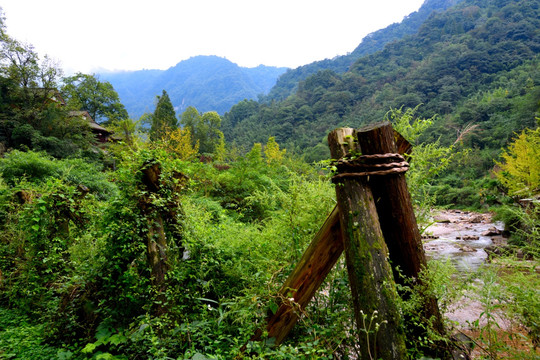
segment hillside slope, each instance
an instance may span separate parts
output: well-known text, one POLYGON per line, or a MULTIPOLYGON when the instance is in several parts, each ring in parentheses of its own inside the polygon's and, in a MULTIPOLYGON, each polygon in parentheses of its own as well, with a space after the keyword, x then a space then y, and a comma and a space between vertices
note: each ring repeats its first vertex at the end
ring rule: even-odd
POLYGON ((280 76, 275 85, 271 90, 266 98, 267 101, 276 100, 283 100, 297 90, 298 83, 321 70, 331 70, 338 73, 343 73, 349 70, 350 66, 357 60, 365 56, 376 52, 383 49, 386 44, 399 40, 409 35, 415 34, 424 22, 431 16, 433 12, 441 12, 457 4, 463 0, 426 0, 419 10, 408 15, 399 23, 392 24, 383 29, 378 30, 364 37, 356 49, 349 54, 340 56, 333 59, 327 59, 311 63, 294 69, 290 69, 280 76))
POLYGON ((426 21, 417 34, 389 44, 381 51, 359 59, 348 72, 341 74, 328 70, 322 71, 301 82, 296 93, 284 101, 272 103, 243 102, 237 105, 225 116, 224 132, 228 140, 239 144, 265 140, 274 135, 279 143, 306 155, 308 160, 316 160, 329 156, 324 140, 328 131, 339 126, 358 126, 383 119, 389 108, 414 107, 422 103, 418 115, 428 117, 438 115, 431 135, 434 140, 440 136, 447 143, 454 141, 458 133, 468 126, 476 125, 475 132, 468 137, 465 145, 475 148, 499 151, 514 133, 525 127, 534 127, 540 98, 540 71, 538 55, 540 51, 540 1, 504 1, 466 0, 444 12, 434 14, 426 21))

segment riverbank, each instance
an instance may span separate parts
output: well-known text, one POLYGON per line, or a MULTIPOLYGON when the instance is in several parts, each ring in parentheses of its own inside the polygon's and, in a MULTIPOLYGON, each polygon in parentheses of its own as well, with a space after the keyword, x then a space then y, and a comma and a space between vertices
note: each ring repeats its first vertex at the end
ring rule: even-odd
POLYGON ((426 229, 423 238, 424 248, 429 259, 450 260, 456 269, 456 283, 447 285, 461 289, 456 299, 447 307, 444 315, 449 321, 452 333, 471 339, 472 348, 471 359, 478 359, 497 354, 495 358, 540 358, 540 349, 533 348, 538 331, 537 326, 527 321, 527 306, 535 306, 536 301, 532 300, 539 291, 537 287, 539 274, 527 271, 533 282, 512 283, 505 275, 518 273, 530 267, 527 261, 520 261, 520 268, 507 268, 494 263, 490 266, 483 266, 491 262, 491 257, 507 245, 507 239, 504 235, 504 224, 493 220, 493 214, 454 210, 440 210, 433 213, 433 224, 426 229), (524 357, 513 357, 515 351, 522 353, 524 357), (525 297, 525 293, 533 298, 522 300, 519 296, 525 297), (516 290, 520 287, 524 288, 522 292, 516 290))

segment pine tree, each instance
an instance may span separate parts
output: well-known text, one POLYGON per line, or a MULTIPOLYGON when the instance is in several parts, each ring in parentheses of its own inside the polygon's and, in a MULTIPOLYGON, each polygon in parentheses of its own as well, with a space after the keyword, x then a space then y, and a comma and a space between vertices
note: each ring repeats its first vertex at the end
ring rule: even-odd
POLYGON ((156 96, 157 100, 156 108, 152 116, 152 122, 150 132, 150 138, 152 141, 156 141, 160 139, 165 135, 168 130, 173 130, 177 128, 177 120, 175 110, 167 93, 164 89, 161 96, 156 96))

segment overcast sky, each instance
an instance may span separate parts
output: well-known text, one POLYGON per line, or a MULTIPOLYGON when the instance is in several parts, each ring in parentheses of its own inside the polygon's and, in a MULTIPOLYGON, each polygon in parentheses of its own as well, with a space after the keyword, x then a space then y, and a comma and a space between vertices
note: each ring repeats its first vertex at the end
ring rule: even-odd
POLYGON ((106 70, 166 69, 195 55, 218 55, 245 67, 254 67, 260 64, 294 68, 314 61, 345 54, 354 50, 364 36, 401 20, 410 13, 418 10, 424 0, 175 0, 128 0, 1 0, 0 5, 4 11, 8 34, 18 40, 33 44, 40 56, 47 54, 58 61, 67 74, 77 71, 88 73, 106 70))

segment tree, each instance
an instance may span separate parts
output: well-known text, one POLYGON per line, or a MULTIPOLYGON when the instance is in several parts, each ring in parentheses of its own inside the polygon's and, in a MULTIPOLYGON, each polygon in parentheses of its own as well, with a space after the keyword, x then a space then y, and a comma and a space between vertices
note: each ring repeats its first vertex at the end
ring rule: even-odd
POLYGON ((538 194, 540 191, 540 127, 534 130, 526 129, 520 133, 502 154, 503 162, 495 162, 502 170, 496 173, 497 178, 508 188, 509 194, 524 197, 538 194))
POLYGON ((177 129, 177 120, 175 110, 167 93, 164 89, 161 96, 156 96, 157 102, 156 107, 151 119, 150 139, 153 141, 157 141, 163 137, 167 131, 177 129))
POLYGON ((185 160, 191 160, 197 155, 198 151, 198 144, 192 147, 191 135, 188 129, 183 129, 178 128, 174 129, 166 129, 164 134, 157 146, 163 148, 174 158, 185 160))
POLYGON ((61 90, 67 104, 71 109, 84 110, 88 111, 94 120, 99 123, 104 122, 111 122, 128 118, 128 114, 117 93, 109 82, 102 82, 94 75, 90 75, 78 73, 76 75, 64 78, 63 81, 64 85, 61 90))
POLYGON ((74 117, 69 117, 67 109, 62 106, 56 89, 62 72, 57 63, 45 55, 42 61, 32 45, 20 42, 10 37, 5 31, 2 14, 0 14, 0 140, 5 146, 24 149, 44 150, 56 157, 64 157, 72 154, 78 149, 87 147, 92 140, 88 124, 74 117))
MULTIPOLYGON (((119 120, 113 123, 108 127, 115 133, 115 138, 119 138, 127 147, 134 150, 139 148, 140 144, 142 141, 140 136, 141 130, 141 121, 136 121, 130 118, 119 120)), ((125 146, 115 146, 115 148, 122 148, 125 146)))
POLYGON ((276 142, 274 137, 273 136, 268 139, 268 140, 267 144, 266 144, 264 152, 268 163, 279 163, 281 162, 286 151, 286 149, 280 150, 279 148, 279 144, 276 142))
POLYGON ((181 117, 181 123, 185 129, 189 130, 192 136, 192 141, 194 146, 198 141, 199 145, 199 151, 202 153, 214 153, 218 145, 222 140, 224 134, 220 131, 221 123, 221 117, 214 111, 205 113, 201 115, 195 107, 189 106, 184 112, 181 117))

